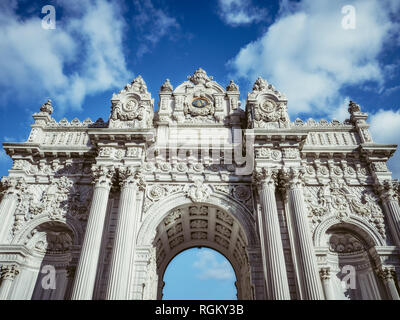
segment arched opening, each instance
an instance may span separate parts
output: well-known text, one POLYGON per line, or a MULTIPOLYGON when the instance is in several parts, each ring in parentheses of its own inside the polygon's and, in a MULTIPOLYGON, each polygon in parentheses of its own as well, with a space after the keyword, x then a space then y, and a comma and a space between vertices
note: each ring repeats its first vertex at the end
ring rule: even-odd
POLYGON ((375 300, 385 298, 384 290, 374 271, 375 265, 373 260, 369 253, 371 246, 371 241, 362 237, 358 232, 354 232, 352 229, 341 226, 333 226, 327 230, 326 235, 328 249, 327 262, 331 275, 330 279, 333 296, 336 300, 375 300))
POLYGON ((191 248, 206 247, 215 250, 224 256, 231 264, 237 280, 237 295, 238 299, 254 299, 254 294, 251 282, 249 261, 247 248, 248 244, 248 240, 242 227, 233 215, 216 206, 209 204, 191 204, 178 207, 168 212, 162 221, 158 225, 153 243, 155 249, 152 261, 153 267, 148 267, 146 286, 143 290, 143 299, 162 299, 162 293, 164 285, 163 279, 165 271, 171 260, 181 252, 191 248), (155 283, 157 287, 152 287, 155 283))
POLYGON ((36 227, 31 234, 32 235, 27 244, 31 252, 30 267, 36 274, 36 281, 33 289, 32 300, 62 300, 67 298, 71 284, 68 267, 71 260, 71 247, 73 244, 74 236, 72 231, 66 224, 59 222, 46 222, 36 227))
POLYGON ((209 248, 191 248, 183 251, 176 255, 170 262, 167 267, 163 276, 163 281, 164 285, 162 295, 162 300, 203 300, 207 299, 214 300, 237 300, 236 278, 234 270, 230 262, 221 253, 209 248))

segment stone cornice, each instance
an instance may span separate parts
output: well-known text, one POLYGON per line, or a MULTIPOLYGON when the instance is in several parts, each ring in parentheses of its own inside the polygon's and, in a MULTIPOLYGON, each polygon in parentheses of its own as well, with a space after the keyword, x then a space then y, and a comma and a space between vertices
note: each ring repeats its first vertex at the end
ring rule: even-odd
POLYGON ((0 264, 15 264, 22 265, 25 261, 25 260, 31 253, 29 249, 24 245, 21 245, 11 244, 9 245, 0 245, 0 264))

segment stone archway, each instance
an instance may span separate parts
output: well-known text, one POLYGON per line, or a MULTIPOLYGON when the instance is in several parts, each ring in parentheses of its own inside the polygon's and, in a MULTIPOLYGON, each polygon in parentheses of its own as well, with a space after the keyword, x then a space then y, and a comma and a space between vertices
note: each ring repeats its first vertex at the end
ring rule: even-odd
POLYGON ((62 300, 68 298, 69 292, 71 288, 72 280, 69 267, 72 257, 71 247, 74 245, 74 233, 70 226, 64 222, 58 221, 39 221, 43 223, 36 223, 34 228, 29 231, 24 239, 24 243, 29 253, 20 269, 19 277, 17 278, 11 294, 11 299, 55 300, 62 300))
POLYGON ((248 259, 247 248, 248 242, 242 228, 237 220, 229 213, 215 206, 207 204, 192 204, 179 207, 170 211, 158 226, 156 236, 153 243, 155 247, 156 272, 158 276, 157 298, 162 299, 163 278, 166 268, 170 261, 178 254, 187 249, 195 247, 207 247, 215 250, 219 252, 228 259, 234 269, 237 281, 237 293, 238 299, 253 299, 253 294, 251 288, 250 271, 248 259))
MULTIPOLYGON (((229 260, 234 268, 237 280, 239 299, 265 299, 265 284, 263 280, 263 272, 259 239, 257 234, 256 225, 253 215, 240 203, 217 192, 209 196, 206 202, 199 203, 191 201, 184 193, 175 193, 153 204, 144 214, 141 225, 136 236, 136 244, 132 258, 132 266, 130 280, 130 288, 129 299, 156 299, 161 297, 163 272, 171 259, 181 251, 191 247, 202 246, 217 250, 229 260), (163 237, 168 239, 168 232, 173 226, 179 230, 178 221, 165 227, 165 220, 171 214, 179 209, 187 210, 184 220, 189 222, 189 228, 191 220, 202 220, 201 214, 196 218, 190 215, 188 208, 192 206, 200 207, 204 206, 215 209, 215 221, 217 209, 223 215, 234 221, 231 227, 228 223, 221 222, 221 226, 231 229, 230 233, 235 235, 240 233, 244 241, 245 247, 245 255, 234 257, 232 249, 237 245, 230 237, 227 241, 223 235, 216 239, 217 232, 213 233, 214 237, 210 234, 210 241, 207 233, 207 239, 191 239, 178 244, 171 249, 169 256, 165 256, 161 263, 162 256, 160 244, 157 251, 157 241, 163 237), (240 258, 245 259, 247 267, 238 266, 240 258), (224 240, 229 242, 228 249, 223 247, 224 240), (232 233, 233 225, 236 230, 232 233)), ((191 232, 203 232, 200 227, 186 232, 187 224, 182 224, 182 233, 192 236, 191 232)), ((162 243, 162 247, 169 245, 169 240, 162 243)), ((201 237, 201 233, 195 233, 193 237, 201 237)), ((180 242, 179 234, 174 241, 180 242)), ((201 226, 202 222, 192 222, 201 226)), ((223 228, 219 227, 222 232, 223 228)))

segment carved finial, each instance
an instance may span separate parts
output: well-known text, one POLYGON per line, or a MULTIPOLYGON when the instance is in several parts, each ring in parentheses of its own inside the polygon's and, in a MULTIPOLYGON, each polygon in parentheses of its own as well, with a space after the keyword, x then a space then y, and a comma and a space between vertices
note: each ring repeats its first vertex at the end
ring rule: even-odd
POLYGON ((147 93, 147 88, 146 84, 144 80, 141 76, 142 75, 138 75, 132 82, 131 84, 131 88, 133 91, 137 91, 144 94, 145 93, 147 93))
POLYGON ((253 91, 263 91, 267 89, 268 85, 267 81, 263 79, 260 77, 258 77, 258 78, 255 82, 253 86, 253 91))
POLYGON ((230 92, 235 91, 235 92, 239 91, 239 88, 237 84, 235 84, 233 80, 230 80, 230 82, 226 88, 226 90, 230 92))
MULTIPOLYGON (((120 94, 123 92, 134 92, 142 94, 147 94, 147 87, 145 82, 141 76, 142 75, 138 75, 131 83, 126 85, 124 89, 120 92, 120 94)), ((113 99, 117 99, 118 97, 118 95, 113 95, 113 99)))
POLYGON ((53 109, 51 100, 49 99, 48 101, 41 106, 40 111, 44 113, 48 113, 50 116, 53 112, 53 109))
POLYGON ((169 79, 166 79, 164 83, 162 84, 161 88, 161 92, 172 92, 173 90, 173 88, 171 84, 169 79))
POLYGON ((351 100, 350 99, 348 111, 351 115, 352 114, 356 112, 360 112, 361 110, 360 106, 351 100))
POLYGON ((208 82, 213 80, 213 77, 207 75, 206 71, 201 68, 198 68, 194 73, 192 76, 188 76, 188 80, 189 80, 196 85, 199 84, 205 84, 208 82))

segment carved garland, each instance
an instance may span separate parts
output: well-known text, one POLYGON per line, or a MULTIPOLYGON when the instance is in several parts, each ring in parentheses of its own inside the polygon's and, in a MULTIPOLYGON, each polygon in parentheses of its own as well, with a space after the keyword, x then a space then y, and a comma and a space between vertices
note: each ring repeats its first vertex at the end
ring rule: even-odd
POLYGON ((368 224, 377 230, 384 239, 386 235, 384 220, 384 216, 382 210, 377 203, 379 200, 373 193, 364 191, 360 200, 354 189, 346 187, 344 184, 334 180, 327 185, 321 188, 314 188, 308 187, 305 192, 305 199, 311 221, 312 233, 320 223, 334 215, 339 222, 351 221, 351 216, 354 215, 359 217, 368 224))

